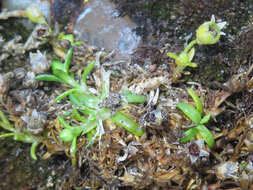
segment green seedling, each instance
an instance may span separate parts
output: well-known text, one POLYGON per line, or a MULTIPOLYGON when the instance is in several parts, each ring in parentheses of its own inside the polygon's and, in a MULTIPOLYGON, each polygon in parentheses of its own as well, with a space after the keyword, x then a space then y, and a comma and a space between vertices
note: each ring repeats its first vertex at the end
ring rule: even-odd
POLYGON ((197 67, 197 63, 191 62, 195 54, 195 50, 193 46, 197 44, 200 45, 209 45, 217 43, 220 39, 220 36, 226 34, 221 31, 224 27, 226 24, 226 22, 217 23, 216 24, 214 15, 212 15, 211 21, 204 22, 196 31, 196 39, 192 40, 179 55, 175 54, 176 53, 168 52, 167 54, 170 58, 174 59, 176 64, 177 65, 174 73, 173 78, 175 80, 180 76, 183 71, 187 66, 192 67, 197 67))
POLYGON ((51 28, 43 15, 40 9, 33 5, 29 6, 25 11, 25 15, 31 22, 43 25, 46 25, 47 29, 48 27, 48 32, 49 32, 47 37, 41 37, 41 40, 47 40, 49 36, 52 37, 53 32, 51 28))
POLYGON ((0 126, 4 129, 10 132, 0 135, 0 139, 2 138, 6 138, 12 136, 13 136, 14 140, 21 141, 25 143, 31 143, 32 145, 30 149, 30 156, 35 160, 37 160, 36 151, 36 149, 40 141, 36 139, 33 135, 24 129, 21 131, 23 131, 22 133, 17 130, 9 121, 5 115, 1 110, 0 113, 0 126))
POLYGON ((45 24, 48 25, 45 18, 44 17, 42 13, 37 7, 32 5, 33 6, 29 6, 26 10, 25 13, 26 11, 26 15, 29 20, 35 23, 41 24, 45 24))
POLYGON ((58 39, 64 40, 68 40, 71 44, 73 46, 78 46, 82 45, 82 41, 75 41, 74 36, 73 34, 66 34, 63 32, 58 35, 58 39))
POLYGON ((195 107, 191 106, 190 104, 182 103, 178 103, 177 106, 187 117, 193 121, 194 125, 195 126, 189 129, 185 132, 185 137, 181 138, 180 141, 182 143, 189 141, 198 135, 202 138, 204 139, 204 140, 210 148, 212 148, 214 144, 214 139, 213 135, 209 129, 203 124, 207 123, 210 120, 211 116, 210 114, 207 115, 202 118, 203 107, 201 102, 199 98, 195 92, 191 89, 187 89, 187 91, 192 98, 195 104, 195 107))
MULTIPOLYGON (((72 49, 69 49, 67 53, 66 59, 64 63, 57 61, 52 61, 52 67, 53 75, 46 74, 40 75, 36 77, 37 80, 50 81, 60 82, 69 86, 72 88, 64 92, 57 97, 55 101, 59 101, 66 97, 69 97, 69 100, 78 108, 72 111, 72 117, 82 124, 78 126, 72 126, 67 123, 63 118, 59 117, 59 120, 64 129, 60 132, 59 137, 62 141, 67 142, 72 142, 70 149, 70 154, 71 154, 73 163, 75 163, 75 154, 77 150, 76 146, 77 142, 77 137, 81 135, 87 135, 89 141, 86 148, 93 144, 94 140, 99 136, 99 144, 100 142, 101 136, 105 133, 103 125, 103 120, 110 120, 119 126, 123 128, 137 136, 141 136, 144 132, 135 121, 122 112, 120 111, 113 111, 103 106, 101 106, 103 101, 110 95, 109 90, 110 89, 109 84, 110 83, 109 79, 110 73, 105 71, 103 74, 103 84, 102 91, 99 95, 95 95, 90 92, 86 82, 87 77, 95 65, 95 61, 88 64, 83 73, 81 79, 80 84, 75 80, 73 75, 68 72, 72 54, 72 49)), ((131 93, 130 91, 125 91, 120 94, 121 101, 127 103, 142 103, 146 102, 146 98, 143 96, 131 93)))
POLYGON ((178 72, 184 71, 183 70, 184 68, 188 66, 193 67, 197 67, 197 64, 190 61, 193 59, 193 58, 195 54, 195 50, 192 46, 197 43, 195 42, 197 41, 192 41, 185 49, 185 50, 178 55, 177 55, 174 53, 168 52, 167 55, 175 60, 175 61, 177 65, 178 72))

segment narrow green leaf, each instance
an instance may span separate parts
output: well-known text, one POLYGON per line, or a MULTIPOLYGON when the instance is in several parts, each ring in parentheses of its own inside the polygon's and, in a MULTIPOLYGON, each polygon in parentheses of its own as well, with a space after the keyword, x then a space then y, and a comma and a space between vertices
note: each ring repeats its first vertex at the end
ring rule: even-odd
POLYGON ((80 90, 78 89, 71 89, 69 90, 68 90, 58 96, 55 100, 56 102, 64 98, 70 94, 74 92, 76 92, 80 90))
POLYGON ((98 124, 96 119, 92 120, 90 120, 87 122, 84 123, 79 127, 82 128, 82 135, 85 134, 89 133, 90 131, 94 129, 97 125, 98 124))
POLYGON ((174 53, 170 52, 168 52, 167 55, 168 56, 171 58, 176 59, 179 57, 174 53))
POLYGON ((89 120, 91 118, 94 118, 95 120, 97 113, 97 111, 89 108, 85 108, 84 110, 79 110, 84 114, 85 114, 89 116, 89 120))
POLYGON ((89 63, 85 69, 82 76, 82 82, 84 86, 87 86, 86 82, 87 76, 91 71, 93 68, 95 64, 94 60, 93 62, 89 63))
POLYGON ((88 121, 89 120, 85 117, 81 116, 79 112, 77 111, 79 110, 74 109, 73 112, 73 118, 79 121, 84 123, 88 121))
POLYGON ((15 133, 16 131, 15 127, 10 123, 8 119, 2 111, 0 111, 0 116, 2 121, 0 121, 0 127, 1 127, 7 130, 15 133))
POLYGON ((95 140, 98 135, 98 134, 97 130, 94 135, 93 135, 91 139, 89 139, 88 143, 85 147, 85 149, 89 148, 93 143, 94 145, 95 140))
POLYGON ((16 132, 14 136, 14 140, 21 141, 25 143, 32 143, 37 142, 37 141, 34 136, 29 133, 25 131, 22 133, 16 132))
POLYGON ((84 43, 81 41, 77 41, 73 44, 76 46, 80 46, 84 43))
POLYGON ((14 127, 10 124, 7 124, 3 122, 0 121, 0 127, 4 128, 4 129, 15 133, 16 132, 15 128, 12 128, 14 127))
POLYGON ((195 48, 193 47, 188 54, 189 61, 190 63, 193 58, 195 54, 195 48))
POLYGON ((64 71, 64 67, 63 63, 59 62, 61 61, 53 60, 55 61, 52 61, 51 65, 53 73, 54 73, 55 70, 60 70, 64 71))
POLYGON ((207 115, 203 118, 201 119, 200 124, 202 124, 206 123, 210 120, 211 116, 209 113, 208 115, 207 115))
POLYGON ((47 23, 41 11, 35 6, 31 5, 26 9, 25 13, 26 17, 28 17, 29 20, 36 23, 41 24, 46 24, 47 26, 47 23))
POLYGON ((122 95, 123 101, 127 102, 128 103, 143 103, 147 101, 146 97, 141 95, 134 94, 129 91, 126 91, 121 93, 122 95))
POLYGON ((187 66, 195 68, 198 66, 197 63, 191 62, 189 62, 185 65, 187 66))
POLYGON ((203 109, 203 107, 201 101, 196 93, 196 92, 191 89, 188 88, 187 91, 192 98, 195 104, 197 110, 200 114, 201 115, 202 115, 203 109))
POLYGON ((126 96, 131 94, 133 93, 129 90, 128 90, 121 92, 122 97, 123 96, 126 96))
POLYGON ((200 124, 199 123, 201 119, 201 116, 199 112, 192 106, 188 104, 184 103, 178 103, 177 106, 182 112, 196 124, 200 124))
POLYGON ((59 34, 58 38, 63 40, 67 40, 72 43, 71 44, 72 46, 74 43, 74 38, 73 34, 66 34, 62 33, 60 34, 59 34))
POLYGON ((94 96, 91 95, 83 92, 77 92, 73 93, 73 95, 76 101, 80 103, 78 104, 84 104, 84 106, 91 108, 97 109, 98 107, 98 103, 99 105, 100 99, 98 97, 94 96))
POLYGON ((56 69, 54 73, 54 74, 64 82, 75 88, 79 88, 80 86, 74 79, 74 78, 70 76, 66 73, 64 71, 56 69))
POLYGON ((35 160, 37 160, 36 151, 37 145, 38 147, 39 142, 35 142, 33 143, 32 144, 32 145, 30 149, 30 156, 35 160))
POLYGON ((67 52, 66 57, 64 64, 64 70, 67 74, 68 72, 69 68, 72 56, 72 51, 73 51, 71 47, 67 52))
POLYGON ((1 135, 0 134, 0 138, 4 138, 8 137, 13 136, 16 134, 12 132, 13 133, 5 133, 1 135))
POLYGON ((74 94, 69 94, 69 98, 72 104, 80 107, 82 106, 81 102, 78 100, 74 94))
POLYGON ((196 136, 196 133, 197 131, 195 127, 190 129, 189 128, 186 132, 185 130, 185 137, 181 138, 179 141, 180 143, 184 143, 188 141, 189 141, 196 136))
POLYGON ((97 117, 98 115, 101 120, 105 120, 109 118, 111 115, 111 110, 107 108, 104 107, 102 108, 97 112, 97 117))
POLYGON ((6 124, 11 125, 8 119, 2 111, 0 109, 0 117, 2 121, 6 124))
POLYGON ((60 123, 60 124, 64 126, 64 128, 72 130, 74 128, 68 124, 62 117, 58 117, 58 119, 60 123))
POLYGON ((53 75, 45 74, 40 75, 36 76, 35 80, 36 78, 36 80, 45 81, 49 81, 60 82, 64 82, 62 80, 57 77, 53 75))
POLYGON ((214 140, 215 142, 213 135, 210 130, 203 125, 198 125, 196 128, 198 132, 203 138, 204 140, 210 148, 212 148, 214 144, 214 140))
POLYGON ((97 136, 96 131, 97 130, 93 129, 88 133, 87 132, 88 143, 85 147, 85 149, 91 146, 92 144, 93 146, 93 142, 94 143, 96 138, 98 135, 97 136))
POLYGON ((142 136, 144 132, 141 128, 140 130, 138 123, 137 123, 132 119, 127 116, 121 112, 118 112, 110 118, 111 120, 121 127, 123 127, 123 128, 137 136, 142 136))
POLYGON ((70 153, 73 157, 76 153, 77 149, 76 150, 77 137, 74 137, 70 148, 70 153))
POLYGON ((91 131, 87 133, 87 137, 89 141, 91 141, 93 136, 95 135, 96 131, 97 130, 93 129, 91 131))

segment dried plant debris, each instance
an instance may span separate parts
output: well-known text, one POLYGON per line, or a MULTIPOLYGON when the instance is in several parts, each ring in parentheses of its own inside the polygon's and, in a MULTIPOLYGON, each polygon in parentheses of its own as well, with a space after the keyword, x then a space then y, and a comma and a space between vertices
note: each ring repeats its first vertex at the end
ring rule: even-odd
POLYGON ((11 40, 7 42, 4 42, 4 40, 1 36, 1 43, 2 41, 0 48, 1 55, 0 59, 1 63, 9 57, 12 56, 22 55, 26 52, 37 48, 42 45, 48 43, 49 31, 49 30, 48 26, 44 25, 37 25, 32 32, 25 43, 21 43, 22 39, 23 38, 19 35, 13 36, 15 37, 11 40))

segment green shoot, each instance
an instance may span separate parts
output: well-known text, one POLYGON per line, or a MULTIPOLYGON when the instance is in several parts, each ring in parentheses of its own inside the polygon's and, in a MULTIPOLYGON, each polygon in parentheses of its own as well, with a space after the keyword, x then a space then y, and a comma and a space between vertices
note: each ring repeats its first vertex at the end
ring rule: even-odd
POLYGON ((91 62, 85 69, 82 76, 82 84, 83 84, 85 88, 87 88, 86 79, 88 75, 91 71, 93 68, 95 64, 95 62, 91 62))
POLYGON ((26 10, 26 15, 29 20, 35 23, 42 24, 46 24, 47 26, 47 23, 41 11, 35 6, 29 6, 26 10))
POLYGON ((166 53, 170 58, 174 59, 177 66, 176 67, 173 77, 174 80, 178 79, 181 74, 186 67, 197 67, 197 63, 191 62, 195 54, 195 50, 193 46, 197 44, 200 45, 208 45, 217 43, 219 40, 221 35, 225 35, 224 34, 221 30, 223 29, 226 24, 226 22, 216 23, 215 20, 214 16, 212 15, 211 21, 204 22, 202 25, 200 25, 196 31, 196 39, 192 40, 185 48, 184 50, 177 55, 177 54, 170 52, 166 53))
POLYGON ((204 139, 204 140, 210 148, 212 148, 214 144, 214 139, 213 135, 208 128, 203 125, 203 124, 208 122, 212 116, 209 114, 202 118, 203 107, 201 102, 199 98, 196 93, 192 90, 191 89, 187 89, 187 91, 192 98, 193 98, 196 108, 196 109, 192 106, 188 104, 184 103, 178 103, 177 106, 189 119, 193 121, 193 122, 196 126, 192 128, 187 130, 185 133, 185 137, 181 138, 180 141, 182 143, 189 141, 198 135, 202 138, 204 139))
MULTIPOLYGON (((101 137, 105 132, 103 126, 103 121, 109 119, 119 126, 123 128, 137 136, 141 136, 144 132, 134 120, 129 117, 125 114, 119 111, 113 112, 109 109, 105 107, 101 107, 100 104, 103 100, 109 96, 109 90, 110 80, 109 82, 110 72, 103 72, 103 85, 102 91, 99 95, 95 96, 89 91, 86 83, 87 77, 95 65, 95 61, 88 64, 83 73, 80 83, 75 80, 72 74, 68 72, 70 64, 72 53, 72 48, 67 53, 66 59, 64 64, 58 61, 52 61, 52 67, 53 75, 40 75, 36 77, 37 80, 54 81, 60 82, 66 84, 72 88, 64 92, 57 97, 56 101, 62 100, 64 98, 69 97, 71 103, 79 107, 76 109, 72 110, 72 117, 76 119, 80 124, 79 126, 70 126, 64 119, 60 117, 58 118, 60 123, 64 128, 59 135, 59 139, 65 142, 71 142, 70 152, 73 164, 75 164, 76 158, 75 158, 77 138, 81 135, 87 135, 89 140, 86 146, 86 148, 93 144, 97 137, 99 137, 99 144, 101 137)), ((134 94, 129 91, 121 93, 122 102, 133 103, 144 103, 147 99, 143 96, 134 94)))
POLYGON ((200 114, 201 115, 203 111, 203 107, 201 101, 196 93, 196 92, 191 89, 187 89, 188 94, 190 95, 194 102, 197 110, 200 114))
POLYGON ((30 149, 30 153, 31 157, 35 160, 37 160, 36 152, 36 148, 40 141, 39 141, 30 133, 24 129, 23 128, 23 133, 20 133, 9 121, 5 115, 1 110, 0 112, 0 127, 8 131, 10 131, 10 133, 7 133, 0 135, 0 139, 2 138, 6 138, 12 136, 13 136, 14 140, 21 141, 25 143, 31 143, 32 145, 30 149))
POLYGON ((82 42, 80 41, 75 41, 73 34, 64 34, 64 32, 63 32, 58 35, 58 39, 64 40, 68 40, 71 44, 72 46, 76 45, 74 46, 78 46, 82 45, 82 42))
POLYGON ((182 112, 196 124, 198 124, 201 120, 201 114, 192 106, 188 104, 184 103, 178 103, 177 106, 182 112))

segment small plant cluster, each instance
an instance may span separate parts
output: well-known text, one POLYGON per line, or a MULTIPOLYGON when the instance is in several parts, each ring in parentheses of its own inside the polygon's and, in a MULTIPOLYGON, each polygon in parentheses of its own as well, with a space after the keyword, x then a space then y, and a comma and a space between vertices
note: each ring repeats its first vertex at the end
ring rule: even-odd
MULTIPOLYGON (((83 73, 81 78, 81 82, 79 84, 74 78, 73 73, 69 73, 69 68, 71 60, 72 54, 72 48, 68 50, 64 64, 58 61, 52 61, 52 67, 53 75, 49 74, 38 75, 36 78, 38 80, 60 82, 69 86, 72 88, 64 92, 57 97, 56 100, 57 101, 61 100, 66 97, 69 97, 69 100, 78 108, 71 111, 71 115, 81 124, 78 126, 72 126, 67 123, 62 117, 59 117, 59 122, 65 128, 60 132, 59 137, 63 142, 72 142, 70 149, 70 154, 74 160, 77 149, 76 145, 78 136, 86 134, 89 139, 89 141, 86 147, 89 147, 94 141, 98 136, 101 140, 101 136, 105 133, 103 125, 103 121, 108 119, 123 128, 137 136, 141 136, 144 132, 135 121, 122 112, 120 111, 114 111, 107 107, 103 103, 106 99, 110 97, 110 91, 109 93, 110 83, 109 78, 111 73, 104 71, 103 75, 103 79, 102 92, 96 97, 89 89, 86 83, 87 76, 91 71, 95 64, 94 61, 88 64, 83 73)), ((118 97, 118 102, 115 104, 121 104, 122 102, 131 103, 144 103, 146 100, 145 96, 133 94, 129 91, 121 93, 118 97)))
MULTIPOLYGON (((102 91, 97 95, 91 92, 86 83, 87 77, 95 65, 94 62, 89 63, 85 69, 79 82, 75 79, 74 74, 69 72, 69 69, 72 56, 72 47, 67 51, 65 62, 53 61, 51 64, 53 74, 43 74, 36 77, 37 80, 59 82, 68 86, 72 87, 58 96, 55 100, 60 101, 67 96, 75 108, 66 113, 64 117, 69 116, 75 120, 74 124, 69 124, 64 118, 59 116, 58 120, 64 129, 60 131, 58 138, 64 142, 72 142, 69 150, 74 165, 76 161, 75 155, 77 151, 77 138, 82 135, 87 135, 88 141, 86 148, 93 144, 96 138, 99 137, 99 143, 101 142, 101 138, 105 131, 103 125, 104 120, 110 120, 117 125, 125 129, 129 132, 137 136, 142 136, 144 132, 134 120, 120 110, 119 112, 119 108, 122 103, 142 103, 146 102, 146 97, 141 95, 134 94, 129 91, 122 92, 119 94, 110 94, 110 72, 107 72, 102 69, 103 82, 102 85, 102 91), (108 104, 108 99, 113 103, 113 105, 108 104)), ((211 20, 202 24, 196 31, 196 39, 192 40, 178 56, 174 53, 168 52, 167 55, 175 60, 177 67, 173 78, 176 79, 186 66, 197 67, 197 63, 191 62, 195 54, 195 50, 193 46, 197 44, 204 45, 214 44, 218 42, 222 34, 221 29, 225 26, 226 22, 219 23, 215 23, 215 19, 213 15, 211 20)), ((177 106, 194 124, 191 128, 185 131, 185 137, 181 138, 179 142, 183 143, 189 141, 193 138, 203 139, 211 149, 214 144, 214 138, 211 132, 204 124, 208 122, 211 116, 210 113, 202 118, 203 108, 202 104, 196 93, 192 89, 187 89, 195 104, 195 107, 186 103, 178 103, 177 106)), ((20 132, 12 125, 2 111, 0 111, 0 127, 11 132, 0 135, 0 139, 12 136, 17 140, 32 144, 30 151, 31 157, 36 160, 36 148, 41 141, 36 138, 25 129, 20 132)), ((26 16, 33 22, 40 24, 44 24, 49 27, 44 17, 38 8, 32 6, 26 9, 26 16)), ((73 35, 61 33, 57 39, 68 40, 72 46, 78 46, 82 42, 75 42, 73 35)))
POLYGON ((37 160, 36 151, 36 149, 39 143, 41 142, 37 139, 30 133, 25 129, 22 129, 22 132, 18 131, 10 122, 2 111, 0 111, 0 127, 8 131, 10 131, 9 133, 5 133, 1 135, 0 134, 0 138, 4 138, 8 137, 13 136, 14 140, 21 141, 25 143, 31 143, 32 145, 30 149, 30 153, 31 157, 35 160, 37 160))
POLYGON ((189 104, 185 103, 178 103, 177 106, 189 119, 191 119, 194 124, 194 126, 186 131, 185 132, 185 137, 181 138, 180 141, 182 143, 189 141, 193 138, 195 137, 199 137, 200 139, 204 139, 204 140, 210 148, 212 148, 214 144, 214 139, 213 135, 210 131, 204 124, 208 122, 210 120, 211 116, 210 114, 207 115, 203 117, 202 118, 203 108, 202 104, 197 94, 191 89, 187 89, 187 91, 192 98, 195 104, 195 107, 189 104))
POLYGON ((220 40, 220 36, 226 34, 221 31, 224 27, 226 24, 226 22, 217 23, 216 24, 214 15, 212 15, 211 21, 204 22, 202 25, 200 25, 196 31, 196 39, 192 40, 179 55, 176 54, 168 51, 167 55, 173 59, 174 59, 177 66, 172 79, 176 80, 187 66, 192 67, 197 67, 197 63, 191 62, 195 54, 195 49, 193 46, 197 44, 200 45, 211 45, 216 43, 220 40))

